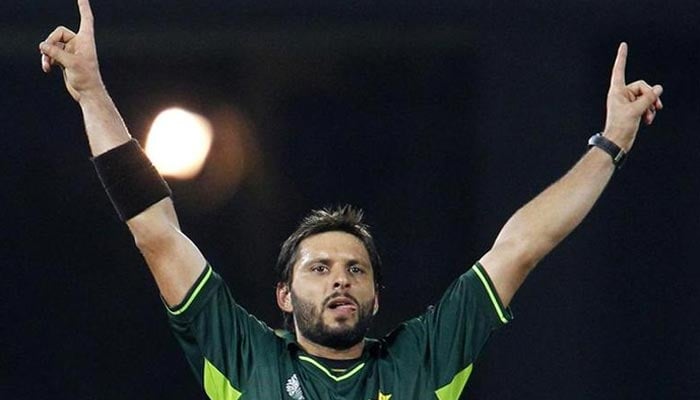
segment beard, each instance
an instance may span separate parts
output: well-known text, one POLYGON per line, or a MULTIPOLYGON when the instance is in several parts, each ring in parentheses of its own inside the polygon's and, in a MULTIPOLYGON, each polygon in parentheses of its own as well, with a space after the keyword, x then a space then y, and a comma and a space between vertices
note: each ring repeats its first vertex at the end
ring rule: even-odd
MULTIPOLYGON (((324 322, 322 313, 316 305, 297 296, 292 289, 291 294, 292 304, 294 308, 294 320, 297 328, 302 335, 309 340, 317 344, 330 348, 340 350, 344 350, 348 349, 362 341, 370 327, 373 319, 373 315, 374 301, 372 300, 364 304, 360 304, 354 297, 346 294, 344 296, 352 299, 357 305, 356 316, 357 314, 357 321, 354 325, 348 324, 343 324, 336 328, 332 328, 324 322)), ((325 305, 334 298, 340 295, 332 295, 324 300, 322 310, 325 310, 325 305)))

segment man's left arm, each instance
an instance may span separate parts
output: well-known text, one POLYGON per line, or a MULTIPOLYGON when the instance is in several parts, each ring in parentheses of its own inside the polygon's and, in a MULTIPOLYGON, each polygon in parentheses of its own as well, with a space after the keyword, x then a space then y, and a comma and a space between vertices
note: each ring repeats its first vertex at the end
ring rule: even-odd
MULTIPOLYGON (((545 256, 577 226, 589 212, 609 181, 615 169, 611 155, 598 147, 592 147, 569 172, 521 208, 509 219, 500 232, 491 249, 479 261, 489 275, 504 306, 508 306, 513 296, 528 274, 536 265, 545 256)), ((625 69, 627 54, 627 45, 623 42, 619 48, 613 69, 607 100, 607 114, 603 136, 627 152, 632 148, 641 119, 648 125, 652 123, 657 110, 662 108, 660 97, 663 89, 660 85, 651 86, 642 80, 625 84, 625 69)))

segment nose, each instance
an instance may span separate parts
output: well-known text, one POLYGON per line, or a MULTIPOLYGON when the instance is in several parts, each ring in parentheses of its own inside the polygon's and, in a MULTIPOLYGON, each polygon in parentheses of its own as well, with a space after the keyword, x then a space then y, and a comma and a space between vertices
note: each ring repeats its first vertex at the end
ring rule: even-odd
POLYGON ((335 290, 342 289, 346 289, 350 287, 350 280, 348 274, 348 272, 343 269, 339 273, 335 274, 334 278, 333 279, 333 289, 335 290))

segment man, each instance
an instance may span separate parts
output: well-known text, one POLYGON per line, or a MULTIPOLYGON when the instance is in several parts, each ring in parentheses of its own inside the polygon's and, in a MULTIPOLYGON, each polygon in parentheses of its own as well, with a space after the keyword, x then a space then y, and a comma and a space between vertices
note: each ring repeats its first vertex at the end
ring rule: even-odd
POLYGON ((100 78, 93 32, 93 17, 88 0, 77 0, 82 22, 77 33, 60 26, 39 45, 43 70, 48 73, 54 65, 62 67, 67 90, 81 107, 91 152, 99 176, 120 217, 126 222, 156 281, 169 313, 171 324, 208 396, 213 399, 398 399, 458 399, 469 376, 474 361, 491 331, 510 319, 509 304, 517 289, 537 263, 579 224, 595 203, 615 170, 633 146, 641 120, 650 125, 661 108, 661 85, 650 86, 644 81, 625 83, 627 45, 620 44, 612 72, 604 131, 590 138, 591 149, 559 180, 515 213, 501 230, 491 249, 450 287, 437 305, 421 316, 407 322, 381 340, 365 339, 366 329, 379 306, 380 260, 360 212, 349 207, 312 212, 284 244, 278 262, 277 302, 281 310, 292 317, 292 332, 274 332, 237 305, 219 276, 214 272, 196 246, 181 232, 168 188, 126 129, 100 78))

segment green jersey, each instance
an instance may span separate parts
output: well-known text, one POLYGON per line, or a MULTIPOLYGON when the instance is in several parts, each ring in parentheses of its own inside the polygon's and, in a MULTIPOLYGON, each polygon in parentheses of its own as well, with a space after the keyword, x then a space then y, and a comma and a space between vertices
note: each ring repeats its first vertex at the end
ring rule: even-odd
POLYGON ((476 357, 493 330, 512 319, 510 310, 503 307, 488 276, 478 262, 452 284, 437 304, 418 317, 403 323, 381 340, 366 339, 362 357, 339 372, 328 367, 327 363, 304 352, 290 332, 273 330, 236 304, 223 280, 208 265, 180 306, 169 309, 171 326, 205 392, 211 399, 232 400, 317 400, 336 399, 359 400, 458 399, 469 377, 476 357))

